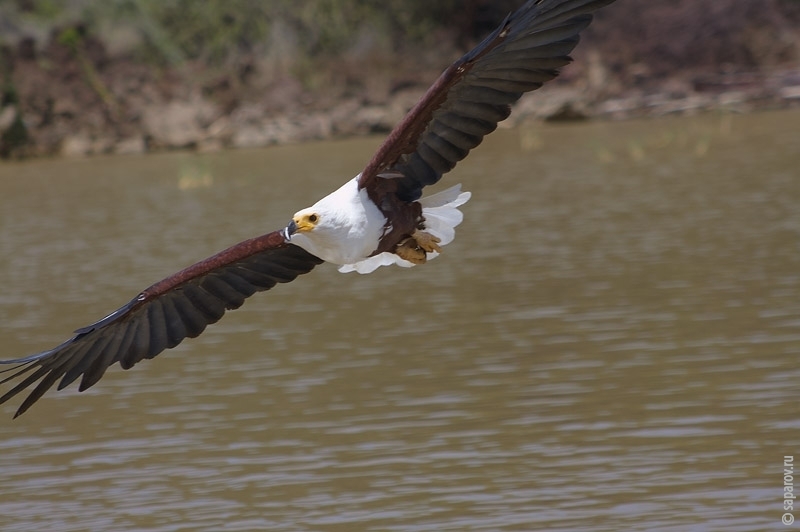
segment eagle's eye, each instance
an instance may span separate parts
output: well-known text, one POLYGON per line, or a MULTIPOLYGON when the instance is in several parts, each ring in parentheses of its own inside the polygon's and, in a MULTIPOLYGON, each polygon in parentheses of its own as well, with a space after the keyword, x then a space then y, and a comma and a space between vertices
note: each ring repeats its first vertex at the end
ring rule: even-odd
POLYGON ((318 220, 318 216, 315 214, 310 214, 308 217, 308 221, 311 223, 316 223, 318 220))

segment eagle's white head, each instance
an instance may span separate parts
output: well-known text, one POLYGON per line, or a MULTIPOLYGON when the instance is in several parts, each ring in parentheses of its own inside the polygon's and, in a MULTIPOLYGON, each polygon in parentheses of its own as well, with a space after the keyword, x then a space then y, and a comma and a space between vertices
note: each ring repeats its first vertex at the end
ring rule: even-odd
POLYGON ((357 188, 357 179, 352 179, 335 191, 309 207, 296 212, 285 231, 288 240, 325 261, 340 265, 356 263, 371 255, 378 245, 386 220, 364 191, 357 188))

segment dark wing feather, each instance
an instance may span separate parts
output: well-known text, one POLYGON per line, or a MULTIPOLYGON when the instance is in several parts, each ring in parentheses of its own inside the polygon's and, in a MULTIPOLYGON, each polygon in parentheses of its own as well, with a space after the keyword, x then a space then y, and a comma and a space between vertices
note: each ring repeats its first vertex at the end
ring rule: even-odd
POLYGON ((96 383, 110 366, 117 362, 126 370, 144 358, 153 358, 164 350, 174 347, 186 338, 197 337, 209 325, 219 320, 227 310, 238 308, 246 298, 259 291, 269 290, 278 283, 290 282, 300 275, 308 272, 323 261, 300 248, 287 242, 281 232, 274 232, 238 244, 151 286, 121 308, 95 323, 77 330, 75 336, 51 350, 19 359, 0 362, 15 366, 3 371, 12 373, 0 381, 0 385, 18 381, 0 399, 0 405, 39 381, 17 410, 15 417, 23 413, 59 380, 58 389, 62 389, 82 376, 79 390, 83 391, 96 383))
POLYGON ((420 198, 423 187, 435 183, 461 160, 510 114, 510 105, 518 100, 524 92, 532 91, 558 75, 558 69, 571 61, 568 55, 578 42, 578 33, 590 24, 592 12, 614 0, 531 0, 505 20, 497 29, 475 48, 449 67, 389 135, 363 171, 359 180, 361 189, 379 177, 397 179, 397 195, 406 202, 420 198))

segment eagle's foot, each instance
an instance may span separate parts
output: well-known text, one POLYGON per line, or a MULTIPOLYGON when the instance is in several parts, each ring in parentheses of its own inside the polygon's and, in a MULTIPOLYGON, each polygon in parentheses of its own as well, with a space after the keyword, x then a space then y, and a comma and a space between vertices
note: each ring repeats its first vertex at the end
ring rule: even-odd
POLYGON ((424 231, 416 230, 411 237, 416 240, 418 246, 427 252, 434 252, 441 253, 441 248, 438 244, 441 240, 437 237, 424 231))
POLYGON ((426 232, 417 230, 412 236, 405 239, 398 244, 394 253, 403 259, 415 264, 424 264, 427 260, 427 253, 432 251, 441 252, 441 249, 439 245, 440 239, 426 232))

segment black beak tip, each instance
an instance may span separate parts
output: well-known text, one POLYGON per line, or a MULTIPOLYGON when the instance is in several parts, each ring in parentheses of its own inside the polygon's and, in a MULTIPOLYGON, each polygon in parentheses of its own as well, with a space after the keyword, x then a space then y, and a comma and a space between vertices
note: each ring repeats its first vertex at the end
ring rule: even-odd
POLYGON ((296 233, 297 229, 297 226, 293 219, 289 223, 284 230, 284 236, 287 241, 291 239, 292 235, 296 233))

